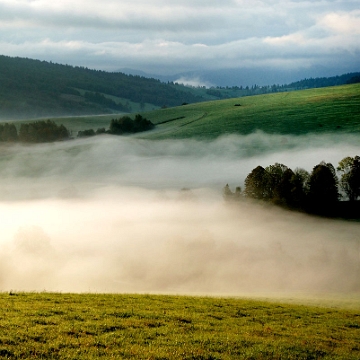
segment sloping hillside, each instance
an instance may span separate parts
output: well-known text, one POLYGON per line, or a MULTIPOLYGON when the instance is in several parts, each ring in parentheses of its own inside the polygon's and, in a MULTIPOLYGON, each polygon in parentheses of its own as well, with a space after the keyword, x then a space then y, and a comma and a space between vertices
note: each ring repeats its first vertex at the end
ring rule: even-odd
MULTIPOLYGON (((360 133, 360 84, 354 84, 327 88, 304 90, 294 92, 271 94, 205 102, 155 110, 140 113, 156 125, 154 130, 132 136, 151 139, 194 138, 212 139, 225 134, 248 134, 258 130, 274 134, 290 134, 297 135, 311 133, 360 133)), ((102 128, 108 129, 112 119, 119 118, 119 115, 110 114, 106 115, 96 115, 65 117, 54 117, 53 119, 58 125, 63 124, 75 135, 79 131, 102 128)), ((17 127, 28 120, 15 122, 17 127)))
POLYGON ((136 76, 92 70, 86 68, 55 64, 43 61, 20 58, 15 58, 0 56, 0 119, 30 118, 66 115, 96 114, 130 112, 168 106, 176 106, 185 103, 192 103, 205 100, 204 98, 191 93, 183 87, 162 83, 158 80, 136 76))
POLYGON ((157 126, 155 131, 140 136, 154 139, 195 137, 202 138, 214 138, 224 134, 236 133, 241 134, 248 134, 258 130, 275 134, 292 134, 297 135, 309 133, 340 132, 355 132, 360 133, 360 84, 347 85, 291 92, 262 95, 226 100, 206 102, 167 109, 162 109, 142 114, 157 126))
MULTIPOLYGON (((360 133, 360 84, 304 90, 293 92, 271 94, 204 102, 145 112, 140 114, 156 125, 154 130, 133 136, 151 139, 192 138, 212 139, 225 134, 248 134, 258 130, 274 134, 289 134, 298 135, 310 133, 360 133)), ((58 124, 63 124, 74 134, 82 130, 88 129, 109 128, 111 119, 120 117, 111 113, 110 115, 65 117, 60 117, 52 119, 58 124)), ((22 122, 16 122, 18 127, 22 122)))

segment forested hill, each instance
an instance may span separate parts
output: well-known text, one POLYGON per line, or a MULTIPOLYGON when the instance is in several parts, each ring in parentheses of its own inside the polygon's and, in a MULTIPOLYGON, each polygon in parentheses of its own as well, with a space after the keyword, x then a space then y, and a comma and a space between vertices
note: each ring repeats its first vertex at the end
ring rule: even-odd
POLYGON ((166 106, 177 106, 183 103, 191 103, 203 101, 202 97, 187 91, 185 87, 163 83, 158 80, 137 76, 126 75, 122 73, 111 73, 103 71, 92 70, 82 67, 76 67, 23 58, 14 58, 0 55, 0 119, 25 118, 32 118, 48 116, 93 114, 129 112, 166 106))
POLYGON ((347 84, 360 83, 360 72, 354 73, 349 73, 338 76, 328 77, 314 78, 304 79, 290 84, 283 86, 289 90, 294 89, 299 89, 318 88, 331 86, 335 86, 347 84))
POLYGON ((141 112, 163 107, 170 107, 210 100, 215 100, 303 89, 306 88, 331 86, 360 81, 359 77, 360 73, 347 74, 330 78, 307 79, 287 85, 262 86, 222 88, 189 87, 175 83, 164 83, 156 79, 124 74, 117 72, 113 73, 74 66, 56 64, 49 62, 24 58, 16 58, 0 55, 0 120, 39 118, 43 117, 70 116, 97 114, 141 112))

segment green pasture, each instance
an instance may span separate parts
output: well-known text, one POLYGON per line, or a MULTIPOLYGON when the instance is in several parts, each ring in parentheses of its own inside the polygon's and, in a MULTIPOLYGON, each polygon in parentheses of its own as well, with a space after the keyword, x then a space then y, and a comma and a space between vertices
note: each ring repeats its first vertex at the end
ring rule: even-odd
MULTIPOLYGON (((135 135, 137 137, 151 139, 184 138, 193 137, 207 139, 212 139, 225 134, 248 134, 258 130, 273 134, 289 134, 298 135, 310 133, 360 133, 360 84, 348 85, 253 96, 205 102, 143 112, 141 114, 158 126, 152 131, 135 135)), ((65 125, 75 136, 79 130, 104 128, 108 129, 111 119, 118 118, 125 114, 107 114, 71 117, 52 118, 56 123, 65 125)), ((15 121, 19 125, 29 121, 15 121)))
POLYGON ((159 126, 151 133, 140 135, 143 137, 156 139, 165 138, 185 138, 189 137, 214 138, 224 134, 248 134, 260 129, 266 133, 299 135, 309 133, 340 132, 360 132, 360 84, 350 85, 262 95, 224 100, 213 101, 173 108, 157 110, 142 114, 159 126))
POLYGON ((339 359, 360 359, 360 308, 349 310, 253 300, 229 298, 194 297, 154 295, 71 294, 51 293, 1 293, 0 298, 0 357, 10 359, 157 359, 339 359))

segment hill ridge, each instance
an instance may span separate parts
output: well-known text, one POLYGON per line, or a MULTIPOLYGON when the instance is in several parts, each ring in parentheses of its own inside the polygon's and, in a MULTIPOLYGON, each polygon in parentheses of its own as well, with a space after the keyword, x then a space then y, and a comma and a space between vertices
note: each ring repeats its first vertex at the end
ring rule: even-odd
POLYGON ((79 66, 73 66, 19 57, 14 58, 0 55, 0 95, 1 117, 9 119, 18 118, 30 118, 51 116, 133 112, 141 109, 180 105, 185 102, 190 103, 203 101, 203 97, 181 90, 170 84, 166 84, 154 79, 120 73, 112 73, 99 70, 94 70, 79 66))

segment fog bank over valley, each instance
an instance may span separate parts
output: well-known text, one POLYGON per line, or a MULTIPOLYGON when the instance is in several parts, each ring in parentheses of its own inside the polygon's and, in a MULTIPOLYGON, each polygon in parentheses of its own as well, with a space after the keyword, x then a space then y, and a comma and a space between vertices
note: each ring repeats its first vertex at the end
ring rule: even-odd
POLYGON ((260 132, 246 136, 228 136, 209 142, 195 140, 147 141, 132 137, 98 136, 94 138, 31 146, 15 145, 1 147, 0 212, 2 230, 0 244, 0 291, 18 290, 96 292, 150 292, 228 294, 239 295, 250 292, 360 292, 360 223, 319 218, 245 201, 229 205, 222 199, 222 188, 227 182, 231 187, 242 186, 247 174, 258 165, 266 166, 278 162, 293 168, 302 167, 309 171, 322 160, 336 165, 343 157, 360 155, 359 137, 354 135, 290 136, 268 135, 260 132))

